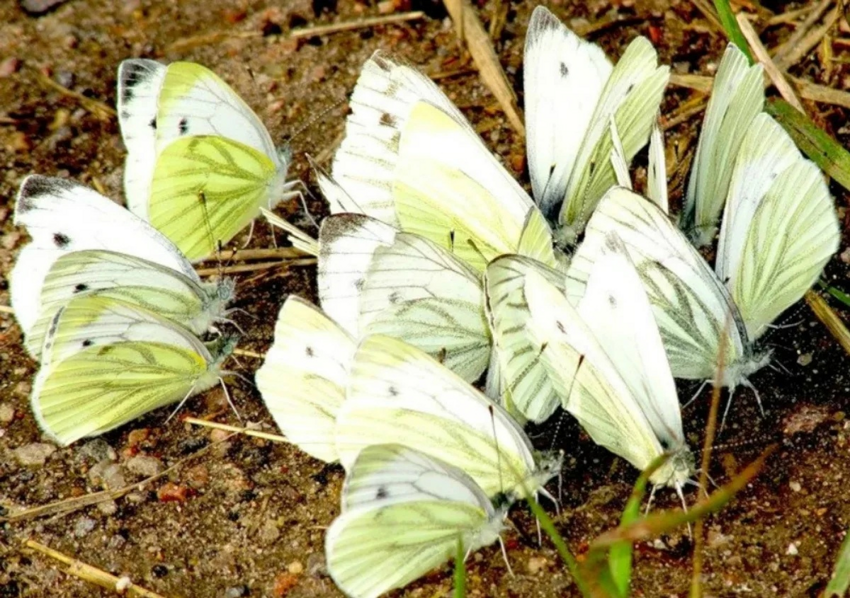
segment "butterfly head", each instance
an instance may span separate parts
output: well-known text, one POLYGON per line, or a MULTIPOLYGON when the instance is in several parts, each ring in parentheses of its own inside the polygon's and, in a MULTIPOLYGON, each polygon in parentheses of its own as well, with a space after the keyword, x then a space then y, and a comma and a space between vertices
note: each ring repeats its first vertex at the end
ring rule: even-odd
POLYGON ((695 471, 695 458, 692 452, 688 446, 683 444, 678 448, 670 451, 670 455, 666 462, 658 469, 653 474, 650 478, 651 483, 658 486, 666 486, 674 488, 680 488, 684 486, 687 481, 691 479, 695 471))
POLYGON ((223 363, 233 352, 240 338, 239 334, 229 333, 224 333, 219 337, 212 341, 206 344, 214 361, 215 366, 219 368, 223 363))
POLYGON ((758 352, 749 352, 743 357, 725 366, 722 374, 723 386, 729 388, 730 392, 740 385, 747 385, 748 377, 761 369, 770 362, 772 355, 771 349, 758 352))
POLYGON ((541 488, 551 479, 560 475, 562 468, 564 455, 563 451, 550 451, 541 453, 537 459, 538 466, 532 478, 534 489, 541 488))

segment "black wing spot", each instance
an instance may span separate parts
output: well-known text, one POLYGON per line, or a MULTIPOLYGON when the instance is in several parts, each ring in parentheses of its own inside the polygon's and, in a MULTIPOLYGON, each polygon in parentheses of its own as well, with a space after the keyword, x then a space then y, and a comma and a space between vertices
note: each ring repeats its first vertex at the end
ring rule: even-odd
POLYGON ((187 134, 188 130, 188 122, 186 118, 184 116, 179 122, 179 131, 181 135, 183 135, 187 134))
POLYGON ((389 296, 388 298, 390 303, 393 304, 397 304, 401 299, 401 294, 397 291, 393 291, 389 296))
MULTIPOLYGON (((123 98, 123 102, 127 102, 131 101, 134 97, 134 92, 132 88, 130 87, 125 87, 124 89, 123 98)), ((135 82, 134 78, 133 79, 127 82, 135 82)))
POLYGON ((385 112, 381 114, 380 120, 380 124, 393 127, 396 125, 396 121, 395 117, 390 114, 385 112))
POLYGON ((380 486, 377 490, 376 495, 376 499, 384 499, 388 497, 388 492, 386 488, 382 486, 380 486))
POLYGON ((609 295, 608 298, 609 305, 613 308, 617 308, 617 302, 616 298, 612 295, 609 295))
POLYGON ((62 233, 54 233, 53 237, 53 241, 57 248, 62 249, 66 248, 70 243, 70 238, 66 235, 62 233))
POLYGON ((565 62, 561 62, 560 65, 560 73, 561 77, 567 77, 569 74, 569 69, 565 62))
POLYGON ((635 85, 634 83, 631 83, 628 88, 626 93, 628 94, 629 93, 634 89, 635 85))
POLYGON ((86 339, 82 342, 82 346, 84 347, 88 347, 92 345, 93 343, 94 342, 90 339, 86 339))
POLYGON ((355 281, 354 285, 357 290, 362 290, 364 286, 365 282, 365 279, 361 278, 355 281))
POLYGON ((565 328, 562 322, 560 321, 556 321, 556 325, 558 329, 561 333, 566 334, 565 328))
POLYGON ((156 118, 154 118, 150 121, 149 125, 151 129, 155 130, 157 129, 157 125, 156 118))
POLYGON ((84 292, 85 291, 89 288, 87 284, 83 283, 80 283, 74 286, 74 293, 84 292))
POLYGON ((305 350, 306 355, 309 357, 313 357, 314 355, 314 351, 312 347, 308 346, 307 346, 305 350))
POLYGON ((394 386, 389 386, 388 391, 389 395, 393 397, 398 397, 399 393, 398 389, 394 386))

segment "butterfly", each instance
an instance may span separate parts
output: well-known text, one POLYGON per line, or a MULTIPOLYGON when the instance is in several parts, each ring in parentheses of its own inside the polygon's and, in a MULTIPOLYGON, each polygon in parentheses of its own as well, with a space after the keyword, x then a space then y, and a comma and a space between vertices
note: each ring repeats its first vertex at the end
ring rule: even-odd
POLYGON ((189 262, 171 242, 154 228, 107 198, 84 186, 64 179, 30 175, 21 184, 15 206, 15 224, 25 228, 33 240, 20 251, 11 276, 11 299, 16 317, 25 335, 25 347, 35 358, 40 355, 46 331, 57 310, 71 298, 87 295, 108 296, 154 310, 159 314, 187 327, 196 334, 206 332, 214 322, 226 318, 226 306, 233 296, 233 281, 202 282, 189 262))
POLYGON ((394 588, 400 588, 449 560, 460 548, 465 554, 500 541, 505 508, 495 508, 486 494, 469 475, 457 467, 411 448, 395 444, 381 444, 367 447, 358 454, 347 475, 342 498, 342 511, 326 532, 325 547, 328 572, 336 584, 346 595, 359 598, 374 598, 394 588))
POLYGON ((681 225, 698 248, 712 243, 717 230, 717 222, 721 214, 729 188, 736 156, 744 138, 757 115, 762 111, 764 104, 763 70, 760 64, 750 65, 747 57, 733 44, 729 44, 720 62, 714 82, 686 191, 681 225))
POLYGON ((350 367, 356 347, 354 339, 334 321, 310 303, 291 294, 281 307, 275 327, 275 341, 266 354, 263 365, 256 371, 256 384, 268 409, 280 429, 288 439, 312 456, 327 462, 338 461, 335 431, 337 414, 344 400, 350 367))
POLYGON ((469 474, 489 497, 503 492, 509 496, 524 496, 528 493, 542 492, 544 483, 560 470, 560 456, 536 455, 527 436, 511 416, 476 389, 425 353, 397 339, 379 335, 369 335, 361 341, 354 356, 344 402, 337 416, 337 448, 341 463, 349 471, 361 449, 374 444, 401 444, 447 462, 469 474))
POLYGON ((118 113, 123 139, 128 150, 124 183, 128 207, 172 240, 190 260, 196 261, 216 251, 219 243, 226 243, 258 216, 261 207, 273 208, 278 202, 298 195, 292 189, 297 182, 287 182, 285 177, 292 157, 288 145, 278 150, 260 119, 227 84, 210 70, 196 63, 176 62, 166 66, 151 60, 133 59, 122 61, 118 71, 118 113))
POLYGON ((64 446, 81 438, 102 434, 159 407, 185 400, 214 386, 224 374, 220 367, 235 345, 235 338, 224 336, 206 345, 186 329, 144 308, 107 297, 82 296, 73 299, 58 309, 49 327, 43 347, 41 367, 35 380, 31 396, 31 406, 40 427, 50 438, 64 446))
POLYGON ((476 381, 488 365, 491 349, 489 329, 485 318, 480 274, 449 251, 422 236, 403 232, 370 217, 357 214, 337 214, 325 219, 320 227, 318 278, 319 294, 325 310, 353 336, 383 334, 401 339, 441 359, 443 363, 467 381, 476 381))
POLYGON ((500 321, 511 323, 494 329, 498 350, 514 400, 523 405, 518 396, 524 376, 544 376, 547 380, 532 388, 528 402, 545 415, 557 405, 536 406, 537 393, 550 400, 555 399, 577 419, 593 440, 643 470, 664 453, 669 452, 673 456, 649 478, 655 485, 669 485, 679 491, 694 471, 694 459, 685 442, 677 393, 660 335, 643 284, 616 233, 607 236, 588 278, 583 296, 574 307, 562 291, 540 268, 521 256, 504 256, 492 262, 487 269, 489 308, 500 321), (504 338, 524 336, 522 350, 515 349, 517 343, 503 343, 504 338), (498 289, 505 283, 514 291, 506 294, 498 289), (526 368, 510 367, 513 360, 518 360, 526 368))

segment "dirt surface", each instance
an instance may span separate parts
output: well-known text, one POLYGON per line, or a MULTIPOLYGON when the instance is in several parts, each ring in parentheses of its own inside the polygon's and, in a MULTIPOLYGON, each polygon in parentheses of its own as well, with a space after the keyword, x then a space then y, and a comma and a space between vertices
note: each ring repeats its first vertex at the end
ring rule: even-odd
MULTIPOLYGON (((342 129, 345 100, 365 59, 377 48, 401 56, 435 77, 525 185, 524 149, 459 45, 439 1, 423 0, 413 7, 427 10, 424 20, 292 41, 290 29, 380 15, 392 2, 373 6, 342 0, 159 2, 132 0, 117 2, 72 0, 42 16, 29 16, 12 0, 0 3, 0 194, 0 268, 6 276, 25 237, 10 221, 16 187, 27 173, 63 176, 100 187, 120 202, 124 152, 116 120, 79 97, 115 105, 115 71, 121 59, 132 57, 197 61, 215 70, 255 108, 277 140, 296 134, 294 173, 313 187, 304 154, 327 157, 342 129), (48 86, 45 77, 73 91, 77 98, 48 86)), ((292 447, 244 437, 229 438, 167 418, 171 410, 164 408, 106 435, 65 449, 45 445, 27 404, 36 364, 25 354, 13 316, 0 314, 0 515, 135 482, 186 459, 166 476, 117 500, 65 513, 0 524, 0 596, 96 596, 110 594, 64 573, 54 561, 21 547, 29 538, 167 596, 339 596, 324 570, 323 531, 337 513, 343 471, 309 458, 292 447)), ((708 522, 704 587, 710 596, 814 596, 823 588, 850 517, 847 483, 850 476, 847 357, 803 304, 781 319, 788 326, 771 332, 763 343, 774 350, 777 366, 753 377, 766 411, 762 419, 751 391, 738 391, 710 475, 722 484, 773 442, 781 445, 759 477, 727 508, 708 522)), ((548 3, 558 16, 618 57, 635 34, 647 35, 676 73, 712 74, 726 42, 693 5, 683 0, 595 0, 548 3)), ((554 439, 554 424, 531 432, 538 448, 561 447, 567 454, 558 527, 579 556, 596 535, 614 526, 637 475, 629 465, 592 444, 576 425, 566 421, 554 439)), ((482 550, 469 559, 469 596, 570 596, 578 594, 549 542, 538 547, 533 519, 519 507, 505 536, 515 577, 509 576, 497 547, 482 550)), ((246 332, 240 347, 260 354, 269 346, 277 310, 288 292, 316 299, 313 267, 240 274, 236 306, 248 312, 237 319, 246 332)), ((637 596, 685 596, 690 582, 693 544, 685 531, 638 546, 634 583, 637 596)), ((513 2, 496 50, 516 89, 521 92, 522 45, 533 2, 513 2)), ((835 88, 847 88, 847 45, 834 45, 835 60, 825 69, 817 51, 792 71, 797 75, 835 88)), ((236 379, 229 388, 244 419, 274 427, 255 388, 236 379)), ((181 413, 238 423, 217 390, 189 401, 181 413)), ((451 589, 448 566, 409 586, 404 596, 445 596, 451 589)), ((810 103, 810 113, 846 146, 846 110, 810 103)), ((693 446, 701 445, 708 405, 705 393, 684 412, 685 429, 693 446)), ((668 131, 668 145, 684 156, 693 146, 699 115, 668 131)), ((670 87, 663 110, 669 117, 696 92, 670 87)), ((848 289, 847 266, 837 255, 826 270, 834 285, 848 289)), ((789 36, 792 26, 779 24, 762 32, 769 46, 789 36)), ((252 379, 260 360, 243 357, 229 366, 252 379)), ((271 232, 260 223, 251 246, 269 247, 271 232)), ((674 494, 659 491, 654 509, 677 506, 674 494)), ((775 15, 804 6, 769 2, 775 15)), ((296 205, 278 211, 304 225, 296 205)), ((0 281, 0 304, 9 305, 8 282, 0 281)), ((847 195, 833 184, 837 205, 846 206, 847 195)), ((487 22, 493 6, 480 2, 480 13, 487 22)), ((309 206, 316 216, 325 210, 316 198, 309 206)), ((683 383, 680 396, 689 398, 696 388, 683 383)))

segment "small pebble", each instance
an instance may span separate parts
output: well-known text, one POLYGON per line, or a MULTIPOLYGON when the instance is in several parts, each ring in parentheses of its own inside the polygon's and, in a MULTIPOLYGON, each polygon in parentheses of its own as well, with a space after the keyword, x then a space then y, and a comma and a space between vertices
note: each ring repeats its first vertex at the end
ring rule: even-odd
POLYGON ((806 366, 810 364, 813 358, 811 353, 805 353, 798 356, 797 363, 802 366, 806 366))
POLYGON ((277 598, 283 598, 298 584, 298 576, 288 573, 281 573, 275 577, 274 583, 272 591, 272 595, 277 598))
POLYGON ((395 4, 393 0, 383 0, 380 2, 378 2, 377 7, 379 14, 385 15, 394 13, 396 9, 395 4))
POLYGON ((89 470, 88 475, 89 480, 92 485, 114 490, 121 488, 127 485, 123 472, 120 466, 110 460, 106 459, 101 461, 89 470))
POLYGON ((76 451, 75 455, 80 458, 93 463, 99 463, 105 460, 114 461, 117 457, 115 450, 103 439, 98 438, 87 442, 76 451))
POLYGON ((99 511, 105 515, 110 516, 115 514, 118 510, 118 504, 113 500, 108 501, 104 501, 97 503, 97 507, 99 511))
POLYGON ((93 530, 96 524, 95 520, 88 517, 81 517, 76 523, 74 527, 74 536, 81 538, 85 536, 93 530))
POLYGON ((160 460, 154 457, 143 455, 138 455, 127 460, 125 464, 126 469, 132 473, 145 478, 157 475, 164 470, 164 465, 160 460))
POLYGON ((157 492, 157 497, 160 502, 185 502, 189 495, 189 488, 184 486, 179 486, 176 484, 169 482, 161 487, 157 492))
POLYGON ((527 569, 529 574, 534 575, 542 571, 546 568, 548 564, 548 560, 543 557, 530 557, 527 564, 527 569))
POLYGON ((8 423, 14 420, 15 416, 15 409, 10 405, 6 403, 2 403, 0 406, 0 423, 8 423))
POLYGON ((209 481, 209 471, 205 464, 199 464, 188 469, 184 477, 187 484, 192 488, 197 489, 205 487, 209 481))
POLYGON ((791 481, 789 484, 790 488, 795 492, 800 492, 802 488, 800 483, 796 481, 791 481))
POLYGON ((842 262, 846 264, 850 264, 850 247, 840 253, 840 258, 842 262))
POLYGON ((790 543, 788 547, 786 553, 788 555, 794 556, 798 555, 798 549, 796 543, 790 543))
POLYGON ((49 456, 57 450, 54 445, 43 443, 32 443, 13 450, 14 455, 20 464, 26 466, 39 466, 44 464, 49 456))
POLYGON ((299 561, 294 561, 287 565, 287 571, 294 575, 298 575, 304 572, 304 568, 303 564, 299 561))
POLYGON ((226 598, 239 598, 249 596, 250 591, 247 585, 242 585, 229 588, 225 591, 224 596, 226 598))
POLYGON ((8 57, 0 62, 0 78, 5 78, 10 76, 18 71, 20 66, 20 60, 15 57, 8 57))
POLYGON ((131 447, 136 447, 149 438, 150 434, 150 429, 146 428, 140 429, 135 429, 131 431, 128 435, 127 444, 131 447))
POLYGON ((275 521, 270 519, 263 524, 258 533, 258 539, 261 544, 266 545, 270 545, 277 541, 280 536, 280 531, 275 521))

